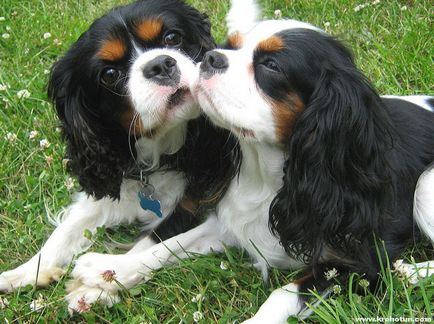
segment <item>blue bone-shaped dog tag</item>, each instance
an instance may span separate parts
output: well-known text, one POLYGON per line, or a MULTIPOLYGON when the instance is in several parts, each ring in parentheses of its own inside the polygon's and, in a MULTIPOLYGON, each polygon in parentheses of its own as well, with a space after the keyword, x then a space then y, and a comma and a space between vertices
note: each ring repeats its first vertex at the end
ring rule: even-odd
POLYGON ((141 209, 148 210, 154 213, 157 217, 162 218, 161 204, 159 200, 155 199, 152 198, 152 194, 154 191, 153 185, 148 184, 143 187, 141 191, 138 192, 138 195, 140 202, 141 209))

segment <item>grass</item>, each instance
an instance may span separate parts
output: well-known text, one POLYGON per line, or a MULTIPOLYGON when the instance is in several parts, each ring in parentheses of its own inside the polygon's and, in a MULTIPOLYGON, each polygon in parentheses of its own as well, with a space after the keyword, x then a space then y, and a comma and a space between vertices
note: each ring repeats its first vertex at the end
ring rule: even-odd
MULTIPOLYGON (((62 164, 64 147, 58 134, 55 114, 46 97, 47 69, 87 27, 91 21, 119 2, 111 0, 85 1, 63 0, 3 0, 0 13, 0 57, 0 272, 17 266, 37 252, 52 230, 45 215, 55 212, 70 202, 70 192, 65 184, 69 180, 62 164), (29 91, 30 97, 18 98, 17 93, 24 89, 29 91), (47 139, 51 145, 44 148, 40 146, 41 139, 47 139), (33 140, 29 138, 31 130, 39 132, 33 140)), ((250 317, 265 299, 272 289, 288 282, 295 274, 272 270, 269 285, 262 283, 260 274, 250 267, 249 258, 240 251, 228 249, 225 254, 205 256, 184 261, 179 265, 158 271, 150 281, 129 292, 124 292, 123 302, 111 308, 96 306, 88 314, 69 316, 63 299, 65 279, 46 288, 37 290, 27 287, 4 297, 9 301, 8 307, 0 310, 0 319, 21 322, 112 322, 116 323, 165 322, 193 322, 193 312, 203 312, 203 322, 230 322, 250 317), (30 311, 29 304, 41 295, 47 306, 40 312, 30 311), (206 297, 199 302, 191 301, 199 293, 206 297), (220 269, 221 261, 227 266, 227 270, 220 269)), ((347 0, 301 0, 297 1, 263 0, 264 16, 273 17, 275 9, 281 9, 283 16, 308 21, 343 39, 353 49, 360 67, 374 83, 381 93, 396 94, 433 93, 434 73, 432 58, 434 39, 432 28, 433 6, 430 0, 410 1, 384 0, 355 11, 358 2, 347 0)), ((336 323, 353 322, 356 317, 432 317, 434 313, 434 282, 428 278, 416 286, 409 286, 384 269, 385 287, 375 296, 369 293, 363 296, 344 289, 321 304, 307 322, 336 323)), ((230 0, 191 0, 190 3, 209 14, 213 25, 213 32, 218 41, 223 41, 225 33, 224 18, 230 0)), ((414 255, 417 260, 433 257, 428 244, 422 244, 405 254, 414 255)), ((106 235, 101 230, 95 250, 108 251, 106 235)), ((356 275, 351 280, 360 283, 356 275)))

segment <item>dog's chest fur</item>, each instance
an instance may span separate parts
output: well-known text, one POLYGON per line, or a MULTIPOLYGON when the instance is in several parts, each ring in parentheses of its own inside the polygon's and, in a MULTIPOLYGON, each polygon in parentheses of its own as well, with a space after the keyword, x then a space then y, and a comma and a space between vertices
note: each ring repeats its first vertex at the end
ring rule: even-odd
POLYGON ((287 269, 301 267, 300 263, 288 257, 280 244, 279 239, 270 232, 268 224, 269 206, 282 184, 284 156, 280 149, 264 144, 240 142, 243 157, 239 176, 233 179, 227 193, 218 206, 217 211, 218 217, 225 227, 229 231, 236 237, 240 246, 247 250, 256 263, 255 265, 265 274, 268 265, 274 267, 287 269))

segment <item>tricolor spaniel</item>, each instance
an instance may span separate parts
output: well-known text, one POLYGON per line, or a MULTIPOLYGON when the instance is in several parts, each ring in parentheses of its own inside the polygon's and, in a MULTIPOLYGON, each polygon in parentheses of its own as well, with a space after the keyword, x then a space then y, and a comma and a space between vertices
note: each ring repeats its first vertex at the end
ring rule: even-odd
MULTIPOLYGON (((366 77, 356 68, 350 51, 335 38, 308 24, 292 20, 264 21, 245 29, 245 20, 240 25, 243 31, 233 27, 239 17, 231 12, 229 45, 235 50, 214 50, 205 54, 197 83, 193 91, 204 111, 216 125, 232 131, 239 139, 242 159, 240 173, 232 182, 226 194, 218 205, 216 221, 231 240, 248 251, 265 274, 268 265, 280 268, 305 268, 307 273, 301 279, 275 291, 249 323, 285 323, 288 316, 298 314, 303 308, 303 294, 314 287, 325 295, 334 281, 326 280, 335 275, 344 283, 350 272, 357 272, 376 286, 381 263, 386 265, 385 258, 395 260, 408 245, 418 240, 420 235, 414 225, 414 219, 423 232, 434 242, 434 149, 434 98, 428 96, 381 98, 366 77)), ((410 266, 401 264, 402 270, 412 270, 410 266)))
MULTIPOLYGON (((116 8, 94 22, 61 59, 53 66, 49 86, 49 96, 55 104, 67 145, 70 172, 77 177, 83 190, 75 196, 75 201, 60 214, 61 222, 39 252, 27 262, 13 270, 0 274, 0 291, 10 291, 29 284, 43 286, 60 277, 74 256, 88 249, 92 242, 84 236, 85 229, 94 232, 100 226, 111 227, 124 223, 141 222, 144 230, 153 233, 143 238, 128 253, 129 257, 165 239, 197 225, 199 209, 214 204, 224 192, 234 166, 231 154, 236 154, 237 149, 228 132, 217 129, 203 118, 198 118, 199 111, 188 88, 196 73, 195 62, 201 59, 205 52, 215 47, 207 17, 179 0, 147 0, 116 8)), ((85 255, 77 260, 68 299, 72 308, 80 310, 80 306, 91 303, 100 297, 110 304, 116 297, 115 290, 109 295, 101 295, 98 283, 82 276, 89 274, 83 267, 88 259, 97 261, 93 256, 85 255)), ((123 263, 106 266, 104 270, 117 269, 123 263)), ((137 282, 142 278, 137 272, 130 280, 137 282)), ((143 266, 137 258, 137 266, 143 266)), ((118 279, 123 280, 121 270, 118 279)))

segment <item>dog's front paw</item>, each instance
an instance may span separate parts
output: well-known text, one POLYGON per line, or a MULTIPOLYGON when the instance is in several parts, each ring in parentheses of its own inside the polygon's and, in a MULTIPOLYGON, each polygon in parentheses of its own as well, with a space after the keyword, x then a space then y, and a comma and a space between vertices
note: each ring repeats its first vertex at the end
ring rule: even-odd
POLYGON ((395 271, 399 277, 407 279, 410 284, 417 284, 420 279, 423 278, 428 277, 434 274, 434 261, 429 261, 420 263, 416 263, 412 264, 406 263, 402 260, 396 260, 393 264, 395 271))
POLYGON ((30 261, 12 270, 4 272, 0 274, 0 292, 10 292, 16 289, 30 285, 43 287, 48 285, 53 281, 59 280, 64 273, 64 269, 55 266, 49 267, 44 267, 40 266, 38 272, 38 266, 37 262, 30 261))
POLYGON ((90 287, 99 288, 105 291, 113 292, 117 292, 121 287, 130 288, 132 287, 141 281, 149 278, 150 270, 144 267, 131 255, 110 255, 95 253, 86 253, 76 260, 75 266, 72 272, 72 276, 74 280, 78 280, 84 285, 90 287))
POLYGON ((95 253, 86 253, 77 259, 71 275, 73 279, 67 283, 67 288, 68 294, 66 297, 69 309, 79 312, 84 312, 90 309, 91 305, 95 303, 111 306, 120 300, 118 293, 121 289, 133 287, 141 281, 146 280, 150 278, 151 270, 147 268, 139 261, 135 255, 111 255, 95 253))
POLYGON ((68 293, 65 298, 68 304, 68 308, 70 312, 77 312, 81 313, 89 311, 93 304, 97 303, 111 307, 115 303, 119 302, 120 299, 117 293, 115 292, 104 291, 103 289, 94 287, 89 287, 85 285, 79 280, 72 280, 67 283, 66 289, 67 288, 68 293))

